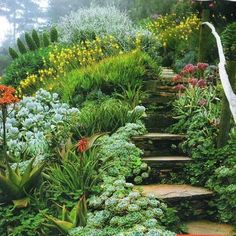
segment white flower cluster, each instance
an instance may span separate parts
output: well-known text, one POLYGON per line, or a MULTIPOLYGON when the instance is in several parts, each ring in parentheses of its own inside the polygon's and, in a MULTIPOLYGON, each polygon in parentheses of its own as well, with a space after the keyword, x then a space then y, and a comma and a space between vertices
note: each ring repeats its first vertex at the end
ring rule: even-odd
POLYGON ((110 35, 116 38, 122 45, 127 44, 123 41, 127 41, 128 37, 134 37, 139 34, 147 36, 151 34, 151 33, 145 30, 135 27, 125 12, 122 12, 113 6, 102 7, 96 6, 85 9, 80 9, 76 12, 73 12, 69 15, 62 18, 58 25, 58 28, 60 33, 62 42, 69 43, 75 43, 81 41, 81 39, 88 39, 95 35, 101 37, 101 38, 106 35, 110 35))
MULTIPOLYGON (((10 153, 17 158, 27 151, 31 156, 40 155, 46 155, 52 141, 53 136, 58 135, 57 140, 65 138, 64 135, 68 134, 67 130, 75 123, 79 114, 79 110, 75 108, 70 108, 68 104, 60 103, 57 93, 52 94, 42 89, 40 89, 34 97, 25 97, 14 107, 9 107, 9 114, 6 122, 7 136, 7 142, 10 153)), ((1 123, 0 128, 0 132, 3 132, 1 123)))

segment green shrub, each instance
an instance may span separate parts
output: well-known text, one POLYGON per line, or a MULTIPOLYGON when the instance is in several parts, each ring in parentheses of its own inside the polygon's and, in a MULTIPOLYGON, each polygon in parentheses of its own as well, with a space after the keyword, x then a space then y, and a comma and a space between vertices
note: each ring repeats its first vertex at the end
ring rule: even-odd
POLYGON ((221 159, 219 167, 214 169, 214 173, 211 175, 210 179, 207 184, 216 194, 216 199, 215 197, 214 205, 218 211, 218 217, 221 221, 229 223, 236 225, 236 214, 235 216, 236 208, 236 201, 235 197, 236 193, 236 157, 235 159, 236 153, 236 130, 234 127, 230 134, 230 138, 228 144, 223 148, 215 150, 218 155, 218 163, 221 159))
POLYGON ((236 60, 236 26, 236 22, 233 23, 228 25, 224 31, 223 31, 222 35, 222 39, 224 47, 225 53, 228 59, 231 60, 236 60))
POLYGON ((69 15, 62 18, 58 25, 58 29, 61 37, 61 41, 65 43, 76 43, 87 40, 92 40, 96 38, 96 36, 103 38, 107 36, 107 35, 112 36, 125 48, 129 47, 130 39, 135 38, 137 34, 142 34, 140 35, 147 36, 151 34, 146 30, 136 27, 133 23, 129 18, 126 13, 121 11, 117 9, 113 6, 100 7, 96 6, 92 6, 89 8, 81 8, 75 12, 71 12, 69 15))
POLYGON ((25 54, 19 55, 19 57, 12 62, 6 70, 5 76, 4 79, 4 84, 10 85, 14 87, 16 87, 19 85, 20 81, 26 78, 28 74, 33 74, 38 72, 38 70, 43 69, 45 65, 44 64, 44 58, 47 58, 50 51, 50 48, 44 48, 46 49, 41 49, 37 51, 33 52, 29 52, 25 54))
POLYGON ((60 84, 55 86, 56 90, 60 93, 64 100, 68 101, 69 100, 77 103, 78 100, 83 93, 87 94, 93 90, 99 89, 106 94, 110 94, 121 85, 125 88, 131 85, 136 87, 138 84, 142 84, 142 80, 149 79, 158 76, 160 72, 160 67, 145 53, 138 51, 134 51, 129 53, 106 59, 95 65, 90 66, 83 69, 77 69, 72 71, 60 80, 60 84))

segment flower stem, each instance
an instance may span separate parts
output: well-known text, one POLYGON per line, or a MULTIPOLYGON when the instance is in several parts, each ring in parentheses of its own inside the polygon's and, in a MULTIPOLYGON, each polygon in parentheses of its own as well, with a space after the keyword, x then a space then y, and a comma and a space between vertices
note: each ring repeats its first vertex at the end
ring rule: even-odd
POLYGON ((7 160, 7 147, 6 132, 6 126, 7 112, 7 108, 4 104, 2 107, 2 116, 3 132, 3 151, 4 155, 6 158, 7 160))

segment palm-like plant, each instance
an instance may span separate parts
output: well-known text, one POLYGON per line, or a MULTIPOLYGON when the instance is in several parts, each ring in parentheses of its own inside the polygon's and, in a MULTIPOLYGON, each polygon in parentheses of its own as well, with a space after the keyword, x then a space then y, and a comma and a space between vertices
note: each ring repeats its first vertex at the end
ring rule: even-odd
POLYGON ((15 169, 11 167, 9 163, 6 164, 6 170, 1 172, 0 173, 0 188, 2 192, 1 193, 0 200, 5 202, 8 201, 13 201, 14 204, 18 207, 25 207, 28 205, 29 199, 25 198, 30 191, 35 187, 44 166, 44 163, 39 164, 35 166, 33 166, 33 164, 35 159, 32 159, 29 163, 25 170, 21 174, 21 172, 18 165, 15 169))

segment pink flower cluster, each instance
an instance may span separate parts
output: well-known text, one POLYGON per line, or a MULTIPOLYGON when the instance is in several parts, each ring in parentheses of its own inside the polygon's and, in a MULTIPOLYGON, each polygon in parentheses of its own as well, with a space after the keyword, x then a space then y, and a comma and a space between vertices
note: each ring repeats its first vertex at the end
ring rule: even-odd
POLYGON ((172 80, 175 83, 179 83, 174 88, 175 90, 180 91, 184 91, 186 88, 184 84, 182 83, 185 83, 190 85, 193 87, 205 88, 207 86, 207 82, 206 80, 202 78, 204 72, 208 67, 209 65, 206 63, 198 63, 197 65, 189 64, 185 65, 181 72, 173 77, 172 80))

